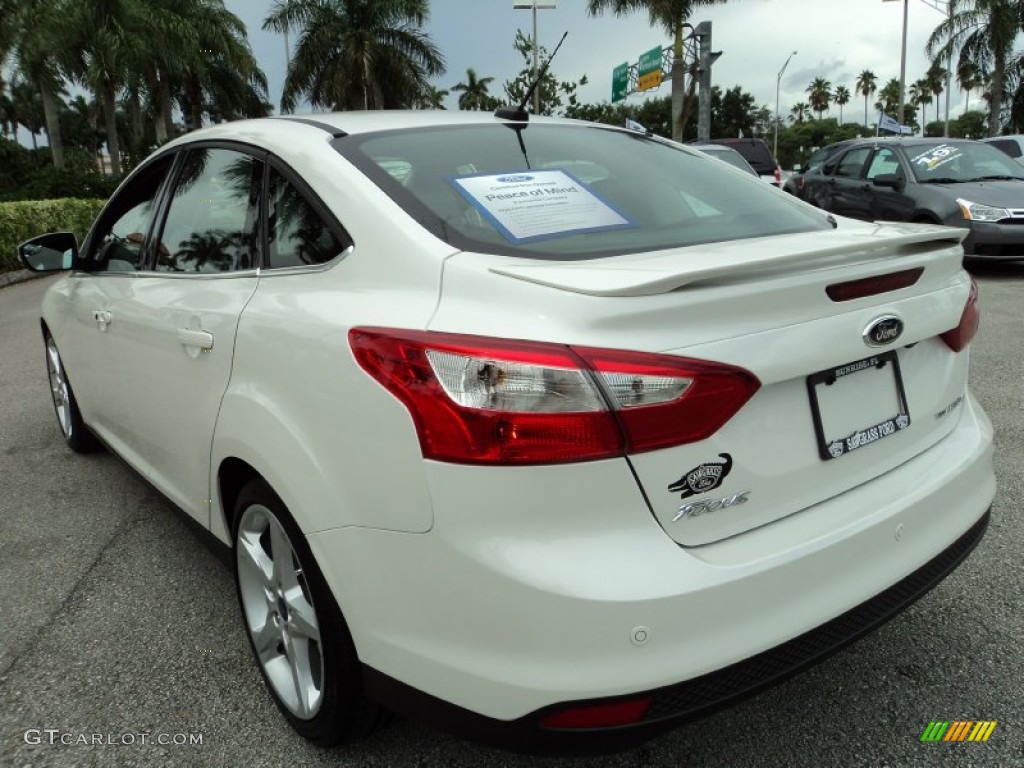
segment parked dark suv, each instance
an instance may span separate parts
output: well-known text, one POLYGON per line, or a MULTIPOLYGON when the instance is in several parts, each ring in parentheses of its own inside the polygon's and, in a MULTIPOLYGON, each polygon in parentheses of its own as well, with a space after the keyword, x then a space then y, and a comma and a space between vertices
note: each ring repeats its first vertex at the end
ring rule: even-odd
POLYGON ((786 180, 782 187, 787 192, 802 199, 806 199, 804 191, 804 183, 806 175, 810 172, 819 169, 829 158, 856 140, 843 140, 826 146, 816 150, 800 168, 786 180))
POLYGON ((763 139, 753 138, 726 138, 724 139, 712 139, 711 143, 727 146, 741 154, 744 158, 763 180, 768 181, 779 187, 781 180, 781 173, 776 161, 768 145, 763 139))
POLYGON ((808 202, 836 214, 860 219, 923 222, 968 228, 971 232, 963 242, 966 256, 1024 261, 1024 168, 993 146, 972 140, 928 138, 902 139, 871 138, 853 141, 804 176, 803 196, 808 202))

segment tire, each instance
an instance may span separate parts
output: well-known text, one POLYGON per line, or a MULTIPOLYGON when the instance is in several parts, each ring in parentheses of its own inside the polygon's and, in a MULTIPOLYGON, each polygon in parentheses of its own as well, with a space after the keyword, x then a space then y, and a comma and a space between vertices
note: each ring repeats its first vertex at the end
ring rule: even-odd
POLYGON ((298 734, 320 746, 331 746, 365 737, 385 720, 385 711, 363 696, 362 672, 351 634, 304 538, 285 506, 265 481, 256 478, 243 488, 235 505, 233 541, 235 550, 234 565, 240 607, 257 665, 278 708, 298 734))
POLYGON ((48 377, 52 399, 59 427, 66 443, 76 453, 91 453, 100 449, 101 445, 82 420, 81 414, 57 347, 51 335, 47 331, 44 335, 48 377))

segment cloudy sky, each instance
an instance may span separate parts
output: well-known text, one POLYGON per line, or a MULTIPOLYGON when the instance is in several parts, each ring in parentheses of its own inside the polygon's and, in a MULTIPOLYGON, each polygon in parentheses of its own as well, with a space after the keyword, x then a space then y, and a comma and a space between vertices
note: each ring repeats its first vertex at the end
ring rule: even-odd
MULTIPOLYGON (((866 68, 875 71, 880 85, 899 74, 903 2, 878 0, 729 0, 723 5, 698 8, 689 22, 713 22, 713 49, 723 51, 713 70, 713 83, 725 89, 738 85, 755 96, 758 103, 774 108, 777 74, 791 51, 797 51, 781 81, 780 108, 785 115, 794 103, 806 100, 805 88, 815 76, 852 89, 856 75, 866 68)), ((551 69, 561 79, 577 79, 586 73, 591 83, 579 93, 584 102, 610 101, 612 68, 624 62, 634 63, 641 52, 671 42, 660 29, 651 29, 646 13, 620 18, 609 15, 593 18, 586 15, 586 0, 539 0, 558 7, 538 11, 539 43, 552 49, 564 30, 570 33, 551 69)), ((494 76, 491 92, 500 96, 502 83, 521 69, 522 61, 511 47, 517 27, 529 33, 533 19, 529 10, 513 10, 513 0, 432 0, 428 31, 446 57, 447 73, 435 82, 445 89, 465 79, 466 68, 473 67, 479 76, 494 76)), ((273 0, 226 0, 226 5, 247 23, 253 48, 270 80, 270 100, 278 106, 285 69, 284 37, 260 29, 273 0)), ((907 84, 922 76, 929 65, 924 50, 926 39, 944 15, 935 8, 942 0, 908 0, 907 84)), ((855 99, 845 109, 844 119, 863 119, 863 99, 855 99)), ((954 116, 964 110, 964 97, 954 85, 950 114, 954 116)), ((656 95, 667 95, 670 86, 666 83, 656 95)), ((627 103, 637 103, 644 97, 634 94, 627 103)), ((972 106, 980 95, 972 94, 972 106)))

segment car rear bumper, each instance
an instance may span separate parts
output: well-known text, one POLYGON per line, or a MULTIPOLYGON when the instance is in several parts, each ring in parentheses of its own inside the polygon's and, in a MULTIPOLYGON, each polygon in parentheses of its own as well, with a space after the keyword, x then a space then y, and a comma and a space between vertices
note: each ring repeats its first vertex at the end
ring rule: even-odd
POLYGON ((932 560, 880 594, 812 630, 750 658, 711 673, 662 688, 619 697, 570 702, 553 705, 511 721, 490 718, 425 693, 368 666, 364 666, 364 680, 367 694, 397 711, 450 732, 511 751, 544 754, 591 754, 631 748, 672 728, 710 714, 766 689, 821 661, 889 621, 938 584, 964 560, 984 536, 991 514, 987 511, 970 529, 932 560), (544 727, 544 716, 572 707, 600 706, 649 697, 650 703, 641 719, 633 725, 599 729, 573 729, 544 727))
POLYGON ((970 233, 963 242, 966 256, 976 259, 1009 260, 1024 260, 1024 222, 1017 224, 971 222, 970 233))
POLYGON ((983 533, 985 514, 995 496, 990 423, 969 394, 959 410, 959 425, 939 443, 879 478, 776 522, 720 542, 691 548, 677 546, 654 521, 624 461, 593 462, 549 468, 489 468, 427 463, 435 515, 435 528, 421 535, 349 527, 309 535, 310 544, 349 622, 371 693, 393 707, 455 727, 471 737, 516 748, 551 750, 626 746, 762 688, 819 659, 882 622, 931 588, 963 558, 983 533), (542 729, 542 717, 571 703, 631 698, 652 691, 653 701, 638 724, 601 733, 542 729))

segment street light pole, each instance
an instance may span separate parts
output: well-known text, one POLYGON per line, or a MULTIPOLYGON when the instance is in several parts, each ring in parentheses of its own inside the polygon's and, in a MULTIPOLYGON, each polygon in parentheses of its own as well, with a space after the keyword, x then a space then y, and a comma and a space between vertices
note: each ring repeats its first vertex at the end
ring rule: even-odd
MULTIPOLYGON (((945 112, 944 137, 949 137, 949 106, 951 83, 952 53, 952 49, 950 48, 947 58, 945 93, 945 112)), ((953 12, 953 0, 948 0, 948 16, 950 29, 952 32, 953 12)))
POLYGON ((793 51, 787 58, 783 66, 778 73, 777 78, 777 84, 775 108, 774 141, 773 155, 778 163, 778 137, 779 109, 780 91, 781 79, 792 57, 796 55, 798 51, 793 51))
MULTIPOLYGON (((513 9, 528 9, 532 10, 533 59, 532 68, 532 76, 534 79, 539 71, 539 55, 537 21, 537 9, 556 9, 556 2, 538 2, 538 0, 531 0, 531 2, 513 2, 513 9)), ((534 90, 534 114, 540 114, 540 85, 534 90)))
MULTIPOLYGON (((906 63, 908 7, 909 0, 903 0, 903 20, 902 31, 901 62, 899 86, 898 108, 897 121, 900 126, 903 126, 904 116, 904 107, 906 87, 906 63)), ((881 0, 884 2, 889 2, 893 0, 881 0)))
MULTIPOLYGON (((906 84, 906 56, 907 42, 908 8, 909 0, 904 0, 901 54, 901 61, 897 123, 902 126, 904 122, 904 115, 906 84)), ((900 130, 902 136, 902 127, 900 130)))

